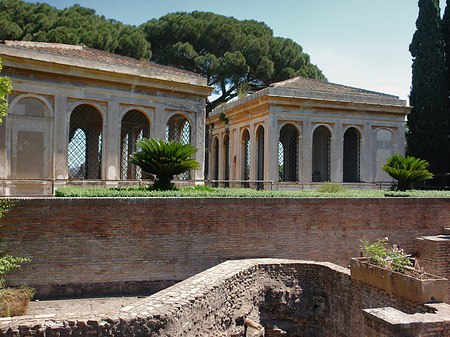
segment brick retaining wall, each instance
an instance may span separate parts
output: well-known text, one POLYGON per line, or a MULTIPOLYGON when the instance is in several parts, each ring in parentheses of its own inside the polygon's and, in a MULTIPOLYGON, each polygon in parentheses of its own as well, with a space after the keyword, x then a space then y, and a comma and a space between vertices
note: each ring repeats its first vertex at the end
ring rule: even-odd
POLYGON ((364 238, 371 240, 387 236, 408 252, 414 252, 416 248, 414 239, 421 236, 439 234, 443 227, 450 227, 450 199, 428 198, 225 198, 95 198, 53 198, 31 199, 15 199, 15 206, 2 220, 1 240, 6 241, 12 254, 31 258, 33 262, 7 276, 7 282, 13 285, 27 283, 36 287, 42 298, 56 293, 66 295, 104 291, 119 292, 125 288, 132 293, 143 289, 153 292, 174 281, 182 280, 226 260, 233 259, 271 257, 334 262, 346 267, 350 258, 359 255, 359 239, 364 238))

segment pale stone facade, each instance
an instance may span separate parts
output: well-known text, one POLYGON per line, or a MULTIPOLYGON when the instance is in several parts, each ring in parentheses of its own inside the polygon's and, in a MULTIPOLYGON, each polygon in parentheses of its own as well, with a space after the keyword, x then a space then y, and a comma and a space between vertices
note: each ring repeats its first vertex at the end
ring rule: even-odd
POLYGON ((211 151, 209 166, 209 179, 226 186, 253 186, 258 188, 287 189, 313 188, 320 182, 327 181, 350 184, 362 187, 374 187, 378 183, 393 181, 381 169, 387 158, 396 153, 405 154, 405 119, 410 110, 405 101, 393 96, 300 77, 292 79, 274 84, 269 87, 249 96, 215 109, 207 120, 210 128, 210 137, 211 151))
POLYGON ((144 136, 171 140, 181 138, 199 149, 194 158, 201 163, 201 169, 190 173, 189 180, 203 181, 205 110, 205 99, 213 89, 207 86, 206 79, 194 73, 137 60, 80 46, 29 42, 7 41, 0 45, 0 56, 3 66, 2 76, 7 75, 12 81, 13 91, 8 97, 9 108, 0 128, 0 195, 51 194, 55 187, 66 184, 69 178, 80 183, 87 180, 110 186, 121 180, 139 180, 142 174, 128 163, 128 156, 134 149, 135 140, 144 136))

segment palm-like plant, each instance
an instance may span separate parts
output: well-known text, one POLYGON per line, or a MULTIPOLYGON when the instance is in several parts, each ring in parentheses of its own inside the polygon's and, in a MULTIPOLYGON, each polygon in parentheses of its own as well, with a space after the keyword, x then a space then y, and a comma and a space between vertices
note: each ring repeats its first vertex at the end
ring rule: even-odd
POLYGON ((434 175, 427 170, 429 163, 425 160, 418 158, 407 156, 406 158, 399 154, 394 155, 387 159, 387 163, 382 168, 385 172, 393 178, 398 180, 398 184, 397 189, 400 191, 405 191, 411 184, 420 182, 428 179, 432 179, 434 175))
POLYGON ((144 172, 156 175, 157 179, 154 185, 154 189, 166 190, 173 189, 173 185, 170 180, 176 175, 192 170, 198 169, 201 165, 196 161, 189 157, 197 151, 197 149, 188 144, 184 145, 180 143, 172 142, 165 142, 161 140, 156 140, 152 138, 148 139, 144 138, 136 143, 138 150, 130 156, 130 162, 141 167, 144 172))

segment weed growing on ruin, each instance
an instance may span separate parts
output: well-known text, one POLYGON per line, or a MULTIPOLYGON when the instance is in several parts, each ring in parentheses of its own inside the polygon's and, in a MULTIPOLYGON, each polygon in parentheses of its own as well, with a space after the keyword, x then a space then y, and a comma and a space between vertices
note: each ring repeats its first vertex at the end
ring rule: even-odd
MULTIPOLYGON (((7 253, 7 247, 5 243, 0 242, 0 290, 4 285, 4 280, 3 276, 12 269, 16 268, 20 268, 21 264, 26 262, 30 262, 30 259, 26 258, 19 257, 13 256, 7 253)), ((0 221, 4 215, 12 205, 8 200, 0 200, 0 221)))
POLYGON ((365 240, 361 240, 361 249, 363 256, 367 258, 368 262, 391 270, 403 273, 406 267, 411 265, 411 261, 410 256, 404 253, 403 249, 399 249, 395 244, 391 247, 388 246, 388 237, 380 239, 371 244, 365 240))

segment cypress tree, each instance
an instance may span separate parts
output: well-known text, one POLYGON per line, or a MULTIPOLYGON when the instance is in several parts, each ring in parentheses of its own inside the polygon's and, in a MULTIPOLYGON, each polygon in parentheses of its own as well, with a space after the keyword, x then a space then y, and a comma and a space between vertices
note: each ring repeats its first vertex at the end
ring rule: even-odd
POLYGON ((447 83, 444 53, 444 40, 438 0, 419 0, 419 14, 416 24, 417 29, 413 37, 409 49, 413 58, 412 73, 412 84, 410 98, 412 109, 407 122, 408 129, 407 136, 407 151, 409 155, 425 159, 430 163, 430 171, 437 174, 450 172, 450 143, 448 125, 448 104, 447 83))

